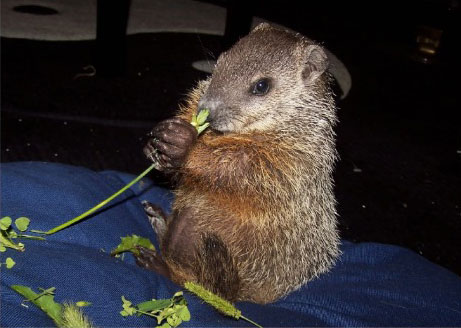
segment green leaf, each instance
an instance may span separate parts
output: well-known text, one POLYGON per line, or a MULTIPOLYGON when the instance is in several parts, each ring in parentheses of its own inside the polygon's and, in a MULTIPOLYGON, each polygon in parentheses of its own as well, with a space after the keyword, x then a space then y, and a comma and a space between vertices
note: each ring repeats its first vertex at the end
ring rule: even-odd
POLYGON ((190 124, 193 125, 196 129, 199 136, 209 125, 209 124, 206 120, 209 114, 209 110, 207 109, 202 109, 197 115, 193 115, 190 124))
POLYGON ((183 292, 181 291, 176 292, 173 296, 172 299, 178 299, 176 298, 180 299, 184 299, 183 296, 183 292))
POLYGON ((89 306, 93 303, 85 301, 84 301, 79 301, 75 303, 76 306, 81 307, 89 306))
POLYGON ((160 326, 155 327, 157 328, 171 328, 171 326, 166 322, 164 323, 160 326))
POLYGON ((176 327, 182 323, 182 322, 181 318, 177 315, 175 314, 170 315, 172 316, 167 317, 167 321, 172 327, 176 327))
POLYGON ((55 288, 54 287, 44 290, 48 293, 43 293, 38 294, 34 292, 31 288, 25 286, 19 285, 14 285, 10 287, 23 296, 37 306, 49 316, 53 319, 58 326, 60 326, 62 321, 62 305, 54 301, 54 295, 49 295, 49 291, 53 292, 55 288))
POLYGON ((169 308, 161 310, 158 314, 157 312, 156 318, 157 316, 157 323, 159 324, 168 317, 169 314, 167 310, 169 310, 167 309, 169 308))
POLYGON ((169 307, 164 309, 162 314, 166 319, 169 316, 173 315, 175 312, 174 308, 173 307, 169 307))
POLYGON ((136 309, 135 308, 127 307, 125 309, 124 307, 124 312, 128 315, 134 315, 136 313, 136 309))
POLYGON ((199 136, 204 130, 208 128, 209 124, 208 122, 204 124, 197 127, 197 132, 199 136))
POLYGON ((0 244, 0 252, 5 252, 6 251, 6 247, 2 244, 0 244))
POLYGON ((136 308, 141 311, 145 312, 149 312, 158 311, 163 309, 172 305, 173 303, 171 299, 163 299, 159 300, 154 300, 143 302, 139 304, 136 305, 136 308))
POLYGON ((128 300, 122 295, 121 297, 123 305, 124 306, 131 307, 132 304, 133 303, 128 300))
POLYGON ((4 246, 4 247, 8 247, 19 251, 24 251, 24 245, 21 243, 16 244, 9 239, 6 231, 5 230, 1 230, 0 233, 0 244, 4 246))
POLYGON ((196 128, 197 128, 198 125, 197 120, 197 116, 195 113, 192 117, 190 124, 196 128))
POLYGON ((20 217, 15 220, 15 224, 19 231, 23 232, 26 231, 29 225, 30 221, 31 220, 26 217, 20 217))
POLYGON ((7 269, 10 269, 16 264, 14 260, 10 257, 9 256, 6 260, 5 264, 6 264, 7 269))
POLYGON ((127 311, 123 310, 122 310, 118 313, 124 317, 130 316, 130 315, 127 311))
POLYGON ((184 305, 178 305, 177 308, 177 312, 176 310, 177 315, 181 318, 182 321, 190 321, 191 317, 189 309, 184 305))
POLYGON ((140 254, 139 253, 139 252, 136 248, 137 246, 141 246, 152 250, 156 250, 154 246, 149 239, 138 236, 134 234, 133 235, 124 237, 121 237, 121 242, 111 253, 112 256, 125 252, 131 252, 136 255, 140 254))
POLYGON ((10 228, 12 221, 11 217, 4 217, 0 219, 0 230, 6 231, 7 230, 10 228))
POLYGON ((197 114, 196 121, 198 125, 199 126, 204 124, 209 114, 209 110, 207 109, 203 109, 197 114))
POLYGON ((128 301, 124 296, 121 296, 122 302, 122 304, 123 310, 119 313, 123 316, 129 316, 135 314, 136 310, 133 306, 132 308, 132 302, 128 301))
MULTIPOLYGON (((155 246, 152 243, 148 238, 145 238, 137 236, 136 240, 135 241, 135 246, 140 246, 153 250, 155 250, 155 246)), ((134 234, 133 236, 135 236, 134 234)))

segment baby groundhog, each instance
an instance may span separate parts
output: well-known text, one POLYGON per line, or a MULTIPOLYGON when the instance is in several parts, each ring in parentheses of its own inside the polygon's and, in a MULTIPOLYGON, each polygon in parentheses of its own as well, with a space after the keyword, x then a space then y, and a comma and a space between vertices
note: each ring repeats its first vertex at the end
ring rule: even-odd
POLYGON ((176 117, 160 122, 152 131, 152 137, 145 149, 145 153, 156 162, 160 170, 174 173, 178 181, 172 213, 168 218, 151 204, 145 204, 147 212, 160 240, 161 254, 141 248, 137 263, 168 277, 179 284, 192 280, 231 301, 272 302, 294 290, 330 268, 340 253, 333 188, 332 173, 336 157, 334 127, 336 120, 334 100, 329 86, 328 63, 325 53, 321 46, 298 34, 262 24, 220 56, 210 79, 200 82, 176 117), (203 108, 209 109, 210 128, 199 137, 190 122, 193 115, 203 108))

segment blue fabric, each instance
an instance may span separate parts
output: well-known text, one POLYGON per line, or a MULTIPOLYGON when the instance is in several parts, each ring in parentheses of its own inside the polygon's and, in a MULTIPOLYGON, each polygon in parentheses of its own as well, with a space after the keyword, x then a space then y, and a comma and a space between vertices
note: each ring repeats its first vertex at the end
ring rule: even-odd
MULTIPOLYGON (((164 278, 136 266, 130 254, 124 260, 112 258, 108 254, 120 241, 120 237, 134 233, 154 240, 155 236, 144 214, 141 201, 145 199, 158 204, 168 211, 172 196, 168 191, 155 187, 148 179, 144 179, 106 209, 84 221, 49 237, 44 241, 26 240, 26 252, 21 253, 10 250, 1 254, 2 262, 9 255, 18 263, 11 270, 1 268, 1 327, 53 326, 52 321, 35 306, 20 306, 23 298, 10 289, 9 285, 18 284, 29 286, 33 289, 55 287, 57 302, 86 300, 93 304, 84 310, 97 326, 126 327, 156 326, 155 320, 147 317, 123 317, 118 313, 121 309, 121 294, 135 303, 154 298, 168 298, 181 288, 164 278)), ((341 246, 343 254, 334 269, 278 302, 264 306, 242 302, 237 304, 243 314, 264 326, 461 326, 461 278, 408 250, 394 246, 370 243, 355 244, 344 241, 341 246)), ((3 164, 1 168, 1 215, 16 218, 24 215, 31 219, 31 229, 47 230, 84 212, 126 184, 134 176, 111 171, 97 173, 84 168, 49 163, 23 162, 3 164)), ((224 317, 191 295, 186 294, 192 319, 185 327, 249 326, 246 322, 224 317)))

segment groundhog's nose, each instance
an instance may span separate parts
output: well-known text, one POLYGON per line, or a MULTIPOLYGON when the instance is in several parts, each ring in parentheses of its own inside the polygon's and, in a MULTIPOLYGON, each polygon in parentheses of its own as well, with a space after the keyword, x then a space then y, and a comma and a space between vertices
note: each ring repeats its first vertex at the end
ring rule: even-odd
POLYGON ((220 106, 221 105, 219 101, 209 100, 206 98, 202 98, 199 102, 198 106, 199 112, 202 110, 206 109, 209 111, 209 115, 207 119, 208 122, 212 122, 215 117, 218 110, 220 106))

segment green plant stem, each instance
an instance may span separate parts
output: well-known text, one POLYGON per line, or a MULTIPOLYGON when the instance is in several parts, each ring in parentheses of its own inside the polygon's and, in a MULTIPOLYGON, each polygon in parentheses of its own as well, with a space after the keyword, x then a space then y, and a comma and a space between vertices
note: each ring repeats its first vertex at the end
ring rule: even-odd
POLYGON ((252 320, 242 315, 241 314, 240 318, 250 323, 251 324, 252 324, 257 327, 262 328, 263 328, 263 327, 252 320))
MULTIPOLYGON (((31 232, 44 234, 49 235, 53 234, 75 223, 80 221, 99 209, 105 205, 118 196, 134 184, 136 183, 157 166, 155 163, 150 166, 136 178, 121 189, 108 198, 89 210, 73 219, 68 221, 63 224, 56 227, 45 232, 36 230, 31 230, 31 232)), ((208 110, 203 110, 199 113, 200 117, 200 121, 197 121, 197 115, 194 115, 193 119, 191 123, 197 130, 198 134, 208 127, 209 123, 206 123, 205 121, 208 115, 208 110)))
POLYGON ((17 238, 29 239, 36 240, 46 240, 45 238, 37 236, 33 236, 20 234, 21 235, 17 235, 17 238))
POLYGON ((149 312, 147 312, 135 309, 135 312, 138 313, 146 315, 152 317, 156 318, 159 317, 149 312))
POLYGON ((42 233, 49 235, 53 234, 75 223, 80 221, 99 209, 105 205, 118 196, 130 187, 136 183, 151 171, 156 166, 153 164, 133 180, 125 186, 108 198, 87 211, 80 215, 54 228, 42 233))

